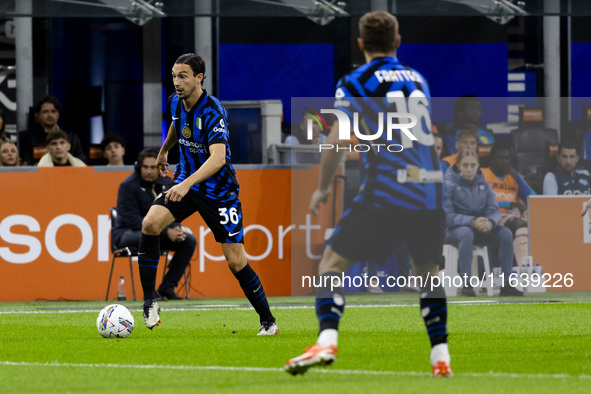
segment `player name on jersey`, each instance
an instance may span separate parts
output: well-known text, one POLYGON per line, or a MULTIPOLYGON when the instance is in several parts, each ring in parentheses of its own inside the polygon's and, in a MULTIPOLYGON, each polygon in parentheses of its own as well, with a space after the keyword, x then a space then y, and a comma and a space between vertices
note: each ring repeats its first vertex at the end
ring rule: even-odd
POLYGON ((380 83, 385 82, 404 82, 402 81, 416 82, 420 83, 424 82, 421 76, 416 72, 412 70, 378 70, 373 73, 380 83))

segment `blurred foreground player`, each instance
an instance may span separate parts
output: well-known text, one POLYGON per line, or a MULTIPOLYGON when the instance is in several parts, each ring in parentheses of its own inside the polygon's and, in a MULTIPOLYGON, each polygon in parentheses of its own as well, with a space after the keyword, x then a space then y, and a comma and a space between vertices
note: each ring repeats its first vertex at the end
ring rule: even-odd
MULTIPOLYGON (((396 153, 374 147, 362 156, 368 177, 350 209, 344 212, 323 253, 319 266, 319 282, 328 284, 317 289, 316 310, 320 327, 317 343, 307 348, 302 355, 289 360, 283 368, 293 375, 304 373, 311 367, 333 364, 337 357, 338 326, 345 304, 343 288, 331 288, 332 279, 339 279, 355 261, 365 260, 381 262, 391 255, 397 244, 406 242, 414 261, 414 273, 424 278, 420 291, 420 309, 432 347, 430 359, 434 376, 452 376, 447 340, 447 309, 444 289, 430 278, 437 275, 445 220, 443 209, 443 190, 442 177, 431 131, 429 88, 420 73, 398 63, 395 52, 400 43, 397 19, 387 12, 375 11, 364 15, 359 22, 360 36, 358 43, 367 63, 338 81, 335 95, 337 108, 353 118, 351 112, 360 112, 360 125, 367 124, 366 134, 375 134, 377 114, 371 110, 362 112, 356 104, 360 99, 354 97, 385 97, 389 99, 374 99, 371 104, 379 103, 379 112, 413 112, 419 121, 412 132, 417 139, 410 144, 403 138, 401 130, 395 129, 391 140, 387 140, 385 133, 371 144, 405 144, 405 149, 396 153)), ((330 192, 329 185, 344 149, 323 151, 318 189, 313 193, 309 207, 314 214, 321 203, 326 201, 330 192)), ((346 146, 349 141, 338 141, 339 123, 334 122, 327 144, 346 146)), ((370 108, 370 103, 360 103, 365 108, 370 108)))
POLYGON ((174 222, 181 222, 195 212, 199 212, 221 246, 229 267, 252 305, 259 315, 261 327, 258 335, 276 335, 279 331, 269 307, 264 290, 258 276, 247 262, 243 244, 244 240, 241 205, 239 198, 239 187, 231 160, 228 138, 227 112, 218 99, 208 94, 202 87, 205 71, 205 63, 201 57, 191 53, 179 57, 171 70, 175 92, 169 97, 168 108, 172 116, 172 120, 167 137, 156 159, 156 165, 164 175, 168 165, 167 160, 168 152, 178 141, 180 152, 180 159, 174 175, 175 185, 156 198, 142 223, 142 234, 139 246, 138 259, 144 298, 144 313, 145 325, 150 329, 159 324, 159 307, 155 299, 155 282, 160 250, 159 235, 165 228, 174 222))

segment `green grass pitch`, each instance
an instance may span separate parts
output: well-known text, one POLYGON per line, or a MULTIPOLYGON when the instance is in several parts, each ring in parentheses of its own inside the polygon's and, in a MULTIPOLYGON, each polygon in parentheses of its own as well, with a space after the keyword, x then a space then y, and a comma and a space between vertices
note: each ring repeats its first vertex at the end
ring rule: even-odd
POLYGON ((103 339, 96 330, 96 317, 106 302, 49 302, 0 304, 0 392, 112 392, 287 393, 375 393, 390 392, 413 393, 591 393, 591 293, 553 293, 508 300, 498 298, 450 299, 448 324, 450 349, 455 376, 448 379, 432 379, 430 374, 428 338, 418 309, 416 293, 395 294, 348 296, 344 317, 341 322, 338 360, 333 366, 310 370, 306 375, 294 377, 280 370, 283 364, 316 340, 317 324, 311 297, 270 299, 281 333, 272 337, 257 337, 259 319, 244 299, 197 299, 162 303, 161 326, 151 331, 144 327, 140 302, 125 302, 135 318, 135 329, 128 339, 103 339))

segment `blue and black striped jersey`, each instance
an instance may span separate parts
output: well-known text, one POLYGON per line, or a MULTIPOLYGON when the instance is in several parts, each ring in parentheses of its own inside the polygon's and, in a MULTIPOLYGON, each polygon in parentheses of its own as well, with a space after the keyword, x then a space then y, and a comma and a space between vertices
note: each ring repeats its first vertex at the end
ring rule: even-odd
MULTIPOLYGON (((396 57, 376 58, 340 79, 337 85, 335 95, 335 107, 344 112, 353 120, 353 112, 359 112, 358 129, 361 134, 376 135, 379 128, 379 117, 381 112, 383 132, 379 138, 370 141, 359 140, 361 155, 367 175, 362 193, 356 197, 356 201, 367 201, 378 207, 398 206, 407 209, 442 209, 444 201, 442 177, 437 156, 434 147, 434 139, 432 133, 430 94, 428 84, 420 73, 401 64, 396 57), (413 140, 397 128, 393 128, 389 140, 387 135, 388 113, 395 112, 416 115, 417 125, 409 130, 417 140, 413 140), (362 99, 368 97, 373 99, 362 99)), ((405 119, 401 116, 397 121, 394 117, 392 123, 409 123, 411 119, 405 119)))
POLYGON ((195 105, 188 112, 175 92, 168 98, 168 107, 171 113, 175 131, 178 139, 180 158, 175 170, 174 181, 180 183, 198 170, 209 157, 209 145, 221 143, 226 145, 226 164, 214 175, 202 182, 192 186, 192 189, 212 199, 221 199, 230 191, 238 192, 239 187, 234 169, 231 162, 231 154, 229 144, 229 137, 227 112, 218 99, 208 94, 205 90, 195 105))

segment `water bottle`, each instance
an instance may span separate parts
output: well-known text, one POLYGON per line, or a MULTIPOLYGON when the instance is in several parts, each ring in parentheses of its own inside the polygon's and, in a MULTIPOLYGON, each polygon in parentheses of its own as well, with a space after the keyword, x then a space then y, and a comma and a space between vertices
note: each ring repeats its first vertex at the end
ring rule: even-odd
POLYGON ((522 262, 521 266, 523 267, 527 267, 528 265, 533 266, 533 260, 532 256, 523 256, 522 258, 522 262))
POLYGON ((117 301, 126 301, 126 294, 124 277, 122 276, 120 276, 117 289, 117 301))
MULTIPOLYGON (((493 279, 492 283, 493 295, 498 295, 500 292, 501 287, 503 284, 501 281, 501 277, 502 271, 501 267, 494 267, 492 268, 493 274, 493 279)), ((506 281, 509 278, 505 278, 506 281)))

